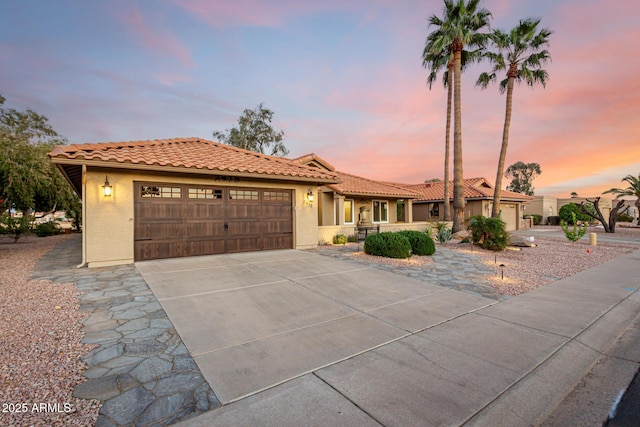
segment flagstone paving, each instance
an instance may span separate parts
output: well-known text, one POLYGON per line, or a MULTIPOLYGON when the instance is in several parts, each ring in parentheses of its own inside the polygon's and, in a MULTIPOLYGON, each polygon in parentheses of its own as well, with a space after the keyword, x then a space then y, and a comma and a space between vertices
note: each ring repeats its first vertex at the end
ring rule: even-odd
POLYGON ((362 245, 349 244, 345 245, 331 245, 323 246, 310 250, 319 254, 367 265, 397 274, 410 277, 440 286, 497 300, 504 300, 510 297, 498 294, 496 290, 487 283, 487 276, 495 274, 492 270, 485 266, 475 255, 452 250, 441 245, 437 245, 435 253, 432 257, 434 263, 421 266, 405 266, 389 265, 354 257, 353 254, 362 250, 362 245))
POLYGON ((80 292, 80 310, 88 313, 83 322, 84 343, 98 345, 82 359, 89 367, 83 374, 88 379, 75 388, 74 397, 101 400, 103 404, 96 426, 149 425, 159 426, 172 424, 219 406, 218 400, 149 287, 133 265, 104 268, 75 268, 81 261, 81 237, 79 235, 59 245, 39 260, 32 279, 48 279, 57 283, 74 282, 80 292))

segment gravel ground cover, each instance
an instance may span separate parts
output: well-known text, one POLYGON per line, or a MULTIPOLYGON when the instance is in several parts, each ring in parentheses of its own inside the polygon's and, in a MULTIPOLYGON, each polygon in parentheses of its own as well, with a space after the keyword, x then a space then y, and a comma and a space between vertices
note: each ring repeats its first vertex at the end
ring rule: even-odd
MULTIPOLYGON (((86 367, 80 359, 94 347, 82 343, 81 321, 85 315, 79 311, 78 291, 73 283, 53 284, 49 281, 29 279, 39 258, 69 236, 62 235, 47 238, 25 237, 14 245, 12 239, 0 236, 0 405, 0 426, 94 426, 101 405, 98 401, 73 398, 72 393, 75 386, 84 381, 82 374, 86 367)), ((572 243, 564 239, 542 237, 536 239, 536 247, 496 253, 479 249, 468 244, 447 244, 446 249, 471 253, 496 273, 486 278, 490 285, 504 295, 518 295, 589 268, 634 250, 640 246, 640 229, 618 229, 616 235, 638 239, 639 246, 600 242, 595 248, 584 242, 572 243), (505 264, 505 278, 501 280, 501 264, 505 264)), ((395 260, 353 252, 353 257, 390 265, 430 268, 434 262, 432 257, 413 257, 407 260, 395 260)))
MULTIPOLYGON (((587 269, 640 248, 640 228, 617 227, 615 236, 627 239, 637 240, 638 245, 633 245, 598 241, 598 245, 594 247, 589 245, 588 240, 573 243, 565 238, 535 237, 535 247, 527 248, 510 248, 502 252, 495 253, 469 244, 463 244, 453 241, 443 246, 448 249, 477 256, 480 261, 495 272, 487 278, 487 282, 501 295, 516 296, 587 269), (500 264, 504 264, 504 278, 503 278, 500 264)), ((362 252, 354 252, 349 255, 357 259, 398 267, 419 267, 430 268, 433 264, 433 258, 426 256, 414 256, 408 259, 394 259, 368 255, 362 252)), ((540 227, 539 230, 559 231, 560 227, 540 227)), ((589 232, 595 232, 599 235, 605 235, 604 231, 590 228, 589 232)), ((440 244, 436 245, 437 249, 444 247, 440 244)))
POLYGON ((100 406, 99 401, 72 398, 73 387, 84 381, 82 374, 86 367, 80 358, 94 347, 82 343, 81 321, 84 316, 79 310, 78 291, 73 283, 55 284, 45 280, 29 281, 37 260, 56 245, 71 236, 60 235, 46 238, 23 237, 15 245, 12 239, 0 237, 0 405, 0 426, 91 426, 95 424, 100 406))
MULTIPOLYGON (((563 237, 535 237, 535 247, 527 248, 510 248, 502 252, 496 253, 478 248, 468 244, 451 244, 446 246, 457 251, 475 254, 486 265, 494 270, 495 275, 488 277, 489 284, 495 288, 500 294, 513 296, 522 294, 555 281, 575 274, 640 248, 640 228, 634 228, 616 227, 616 234, 606 234, 603 230, 590 228, 588 233, 595 232, 598 236, 598 246, 591 246, 586 238, 578 242, 574 243, 563 237), (625 243, 602 242, 600 236, 606 235, 637 241, 637 245, 625 243), (502 268, 499 264, 504 264, 504 278, 502 278, 502 268)), ((538 227, 539 230, 559 231, 559 227, 538 227)))

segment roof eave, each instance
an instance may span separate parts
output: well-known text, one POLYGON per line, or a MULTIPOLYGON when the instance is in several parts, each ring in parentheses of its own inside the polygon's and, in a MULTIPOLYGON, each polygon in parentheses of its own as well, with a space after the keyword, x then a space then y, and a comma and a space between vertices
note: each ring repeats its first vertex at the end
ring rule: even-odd
POLYGON ((153 171, 160 172, 185 173, 211 175, 231 176, 245 178, 259 178, 286 181, 290 181, 311 183, 334 184, 342 182, 338 177, 332 178, 309 177, 290 175, 242 172, 214 169, 180 167, 172 166, 166 166, 155 164, 151 164, 124 162, 108 162, 97 160, 89 160, 82 158, 71 159, 67 157, 51 157, 52 162, 58 165, 83 165, 95 167, 119 169, 153 171))

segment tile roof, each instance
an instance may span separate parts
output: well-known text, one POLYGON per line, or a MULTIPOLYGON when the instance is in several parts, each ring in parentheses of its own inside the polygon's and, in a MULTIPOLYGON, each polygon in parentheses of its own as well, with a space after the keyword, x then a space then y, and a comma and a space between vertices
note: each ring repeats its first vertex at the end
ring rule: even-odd
POLYGON ((309 153, 311 154, 304 155, 297 158, 292 159, 292 161, 298 162, 305 165, 312 166, 314 163, 321 166, 330 171, 335 171, 335 168, 329 163, 325 160, 321 158, 314 153, 309 153))
POLYGON ((313 153, 305 155, 292 160, 307 165, 314 164, 335 172, 341 179, 341 183, 326 185, 332 190, 342 195, 359 196, 384 197, 405 198, 416 198, 419 194, 395 184, 376 181, 342 172, 336 171, 334 167, 325 160, 313 153))
POLYGON ((342 195, 362 196, 393 197, 414 199, 420 196, 418 192, 403 188, 395 184, 386 183, 372 180, 360 177, 342 172, 336 171, 342 182, 337 184, 329 184, 326 186, 342 195))
MULTIPOLYGON (((469 200, 478 199, 493 199, 494 188, 486 178, 470 178, 464 180, 464 198, 469 200)), ((402 187, 412 191, 418 192, 421 196, 415 201, 440 201, 444 200, 444 182, 431 182, 419 184, 403 184, 402 187)), ((506 201, 526 201, 533 200, 533 197, 505 190, 501 190, 501 200, 506 201)), ((453 181, 449 181, 449 198, 453 199, 453 181)))
POLYGON ((184 171, 227 174, 245 176, 260 176, 265 178, 299 180, 315 182, 339 183, 339 178, 333 172, 307 166, 283 157, 270 156, 199 138, 177 138, 172 139, 102 143, 78 144, 56 146, 49 154, 53 161, 60 164, 89 164, 107 167, 125 167, 125 165, 137 165, 141 169, 156 169, 160 168, 177 169, 184 171))

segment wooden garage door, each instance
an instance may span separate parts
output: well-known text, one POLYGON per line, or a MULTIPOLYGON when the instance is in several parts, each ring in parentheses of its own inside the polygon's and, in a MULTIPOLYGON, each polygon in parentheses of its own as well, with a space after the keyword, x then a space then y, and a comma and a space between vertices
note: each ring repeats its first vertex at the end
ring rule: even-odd
POLYGON ((135 257, 136 261, 164 258, 216 254, 245 251, 257 251, 267 249, 287 249, 293 247, 292 190, 245 188, 236 188, 171 184, 135 183, 135 257))

